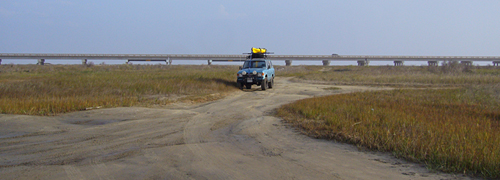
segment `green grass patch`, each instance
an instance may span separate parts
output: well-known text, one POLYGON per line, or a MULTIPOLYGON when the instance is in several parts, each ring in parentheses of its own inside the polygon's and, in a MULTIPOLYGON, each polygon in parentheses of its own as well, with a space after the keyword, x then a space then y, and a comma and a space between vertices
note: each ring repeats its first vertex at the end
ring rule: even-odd
POLYGON ((238 69, 236 66, 176 66, 154 65, 104 65, 87 67, 79 65, 48 65, 44 66, 26 65, 1 65, 0 70, 0 113, 11 114, 46 115, 54 115, 60 113, 83 110, 94 107, 143 106, 159 106, 168 104, 172 102, 181 100, 198 101, 205 101, 217 99, 223 97, 225 93, 236 90, 235 83, 236 73, 238 69))
POLYGON ((490 178, 500 178, 500 103, 498 95, 498 87, 494 88, 472 88, 429 90, 399 90, 357 93, 336 95, 300 100, 291 104, 285 105, 278 109, 277 114, 286 121, 298 127, 305 133, 314 137, 330 139, 351 143, 374 150, 392 152, 395 156, 422 163, 433 169, 450 172, 479 175, 490 178))

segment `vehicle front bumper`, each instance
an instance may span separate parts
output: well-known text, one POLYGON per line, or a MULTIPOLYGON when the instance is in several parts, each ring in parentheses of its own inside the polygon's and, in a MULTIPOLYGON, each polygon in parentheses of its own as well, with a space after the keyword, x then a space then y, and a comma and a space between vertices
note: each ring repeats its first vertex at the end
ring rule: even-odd
POLYGON ((250 76, 246 75, 248 76, 239 77, 237 78, 237 82, 243 84, 255 84, 260 85, 264 78, 263 77, 255 76, 250 76))

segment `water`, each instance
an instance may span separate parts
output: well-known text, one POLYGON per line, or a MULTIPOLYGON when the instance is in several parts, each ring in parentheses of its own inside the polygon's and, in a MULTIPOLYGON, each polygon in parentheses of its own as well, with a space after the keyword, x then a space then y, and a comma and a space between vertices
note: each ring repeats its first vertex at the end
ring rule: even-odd
MULTIPOLYGON (((205 60, 173 60, 171 65, 206 65, 209 63, 205 60)), ((38 60, 26 59, 17 60, 9 59, 3 59, 1 63, 2 65, 11 64, 37 64, 38 60)), ((104 64, 125 64, 127 60, 88 60, 87 64, 93 62, 95 65, 104 64)), ((46 59, 45 62, 47 64, 80 64, 83 62, 80 60, 54 60, 46 59)), ((357 66, 357 61, 331 61, 329 66, 357 66)), ((394 61, 370 61, 369 66, 394 66, 394 61)), ((322 65, 322 61, 301 61, 297 60, 292 62, 292 65, 322 65)), ((406 66, 428 66, 427 61, 405 61, 404 64, 406 66)), ((213 62, 212 65, 242 65, 244 62, 213 62)), ((492 65, 492 62, 488 61, 475 61, 472 65, 479 66, 485 66, 492 65)), ((167 64, 164 62, 158 62, 132 61, 131 64, 167 64)), ((278 65, 285 66, 285 61, 278 60, 273 62, 274 65, 278 65)), ((439 64, 440 66, 442 62, 440 60, 439 64)))

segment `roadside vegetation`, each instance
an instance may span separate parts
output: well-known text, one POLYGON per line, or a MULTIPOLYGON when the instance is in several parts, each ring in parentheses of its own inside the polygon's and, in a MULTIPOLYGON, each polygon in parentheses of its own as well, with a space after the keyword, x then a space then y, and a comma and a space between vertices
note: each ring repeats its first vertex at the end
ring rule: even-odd
POLYGON ((295 79, 302 81, 312 81, 333 84, 379 85, 405 88, 387 91, 364 92, 336 95, 300 100, 277 109, 277 115, 298 128, 304 133, 313 137, 328 139, 355 144, 360 147, 374 150, 391 152, 397 157, 426 164, 428 168, 447 172, 460 173, 468 175, 477 175, 488 178, 500 178, 500 68, 490 67, 467 67, 456 64, 446 64, 446 66, 434 67, 334 67, 326 71, 318 71, 324 68, 318 66, 316 71, 301 70, 295 79), (419 87, 432 87, 424 89, 419 87))
MULTIPOLYGON (((291 81, 301 81, 337 85, 359 85, 396 87, 401 89, 388 91, 364 92, 336 95, 300 100, 277 109, 277 115, 312 137, 329 139, 355 144, 362 148, 391 152, 397 157, 423 163, 432 169, 470 175, 478 175, 488 178, 500 178, 500 67, 469 67, 454 63, 446 63, 439 67, 415 66, 394 67, 390 66, 370 66, 366 67, 348 66, 307 66, 275 67, 277 76, 293 77, 291 81)), ((0 65, 0 114, 50 115, 99 108, 138 106, 153 107, 164 106, 173 102, 204 102, 222 98, 230 92, 238 90, 235 84, 237 66, 203 66, 189 65, 185 66, 145 65, 47 65, 43 66, 31 65, 0 65)), ((336 90, 333 86, 325 90, 336 90)))
POLYGON ((77 65, 47 65, 43 66, 31 65, 0 65, 0 113, 8 114, 51 115, 62 113, 103 107, 136 106, 161 106, 177 101, 200 102, 218 99, 231 91, 237 90, 234 84, 235 74, 238 68, 234 66, 198 66, 194 65, 186 66, 144 65, 91 65, 87 66, 77 65))
POLYGON ((331 66, 327 67, 319 66, 302 66, 278 67, 278 76, 283 76, 294 77, 296 81, 302 81, 324 83, 339 85, 361 85, 380 86, 403 87, 444 87, 449 86, 451 87, 490 84, 500 84, 500 72, 498 67, 490 66, 484 66, 480 67, 472 66, 470 67, 451 62, 438 67, 420 66, 367 66, 363 67, 357 66, 331 66))

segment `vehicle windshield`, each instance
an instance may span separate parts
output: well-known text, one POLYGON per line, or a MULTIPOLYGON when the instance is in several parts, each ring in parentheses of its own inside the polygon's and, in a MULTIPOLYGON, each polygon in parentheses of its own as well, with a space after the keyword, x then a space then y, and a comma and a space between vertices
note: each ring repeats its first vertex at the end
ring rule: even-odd
POLYGON ((244 66, 243 64, 243 69, 250 68, 266 68, 266 62, 264 61, 245 61, 244 66))

